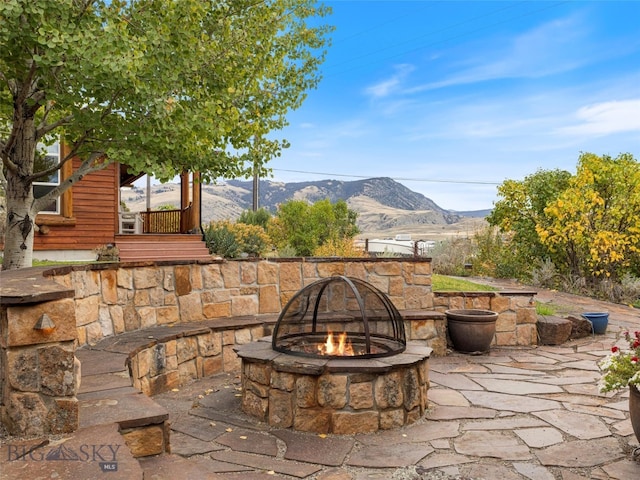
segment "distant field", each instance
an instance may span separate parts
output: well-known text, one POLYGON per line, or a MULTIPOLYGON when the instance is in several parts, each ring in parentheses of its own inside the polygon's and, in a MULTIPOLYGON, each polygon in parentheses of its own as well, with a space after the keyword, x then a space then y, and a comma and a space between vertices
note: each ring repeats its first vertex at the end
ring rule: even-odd
POLYGON ((476 232, 486 227, 487 223, 484 219, 472 218, 465 218, 460 222, 448 225, 420 225, 413 224, 400 226, 390 229, 384 230, 376 229, 375 225, 360 227, 364 231, 357 236, 357 240, 393 237, 397 234, 410 234, 413 240, 431 240, 440 241, 452 238, 465 238, 473 236, 476 232))

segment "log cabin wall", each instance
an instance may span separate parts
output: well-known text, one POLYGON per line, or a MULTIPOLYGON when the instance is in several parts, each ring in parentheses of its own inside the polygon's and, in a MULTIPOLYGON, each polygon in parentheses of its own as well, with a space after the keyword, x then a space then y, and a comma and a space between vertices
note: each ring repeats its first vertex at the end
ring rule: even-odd
MULTIPOLYGON (((109 243, 114 243, 117 226, 118 202, 118 188, 117 169, 115 164, 111 164, 107 168, 87 175, 70 189, 70 194, 66 194, 62 200, 61 215, 38 214, 36 221, 40 228, 34 238, 34 251, 53 250, 90 250, 109 243)), ((78 168, 80 161, 74 158, 73 169, 78 168)))

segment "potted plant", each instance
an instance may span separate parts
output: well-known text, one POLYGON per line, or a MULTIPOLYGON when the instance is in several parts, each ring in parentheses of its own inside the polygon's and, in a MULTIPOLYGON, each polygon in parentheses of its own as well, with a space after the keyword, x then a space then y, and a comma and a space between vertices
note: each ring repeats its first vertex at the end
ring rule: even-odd
MULTIPOLYGON (((610 355, 599 363, 600 370, 604 372, 599 385, 600 392, 604 393, 612 391, 620 390, 628 386, 630 390, 629 403, 629 410, 631 422, 636 439, 640 442, 640 331, 637 331, 632 334, 628 331, 624 333, 624 339, 628 342, 629 348, 622 349, 616 345, 612 347, 610 355)), ((634 451, 634 456, 640 454, 640 447, 634 451)))

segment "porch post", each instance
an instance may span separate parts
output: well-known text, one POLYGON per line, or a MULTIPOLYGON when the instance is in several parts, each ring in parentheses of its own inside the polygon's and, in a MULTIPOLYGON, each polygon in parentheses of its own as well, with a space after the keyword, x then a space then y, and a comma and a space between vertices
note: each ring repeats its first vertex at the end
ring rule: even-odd
POLYGON ((180 210, 180 233, 185 233, 191 228, 189 220, 185 213, 189 205, 190 191, 190 175, 188 171, 183 171, 180 176, 181 187, 180 210))
POLYGON ((193 194, 192 203, 192 209, 191 222, 190 229, 199 228, 201 227, 201 193, 200 172, 193 172, 193 177, 192 190, 193 194))

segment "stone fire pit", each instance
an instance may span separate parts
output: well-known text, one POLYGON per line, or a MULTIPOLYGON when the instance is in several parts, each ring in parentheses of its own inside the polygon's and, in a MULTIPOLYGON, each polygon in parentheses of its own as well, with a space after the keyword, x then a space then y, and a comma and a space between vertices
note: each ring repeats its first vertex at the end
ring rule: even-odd
POLYGON ((272 426, 321 433, 352 434, 395 428, 412 423, 421 418, 427 408, 428 360, 432 350, 428 347, 406 342, 403 319, 386 295, 375 287, 358 279, 336 276, 315 282, 300 290, 285 307, 280 315, 272 336, 253 343, 237 347, 235 351, 242 360, 242 408, 244 412, 272 426))
POLYGON ((413 423, 422 417, 427 407, 428 365, 431 348, 409 343, 404 353, 377 359, 321 359, 302 358, 298 356, 276 352, 271 347, 271 338, 237 347, 236 351, 242 359, 242 411, 272 426, 319 433, 347 434, 373 432, 382 429, 390 429, 413 423))

